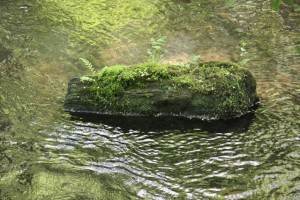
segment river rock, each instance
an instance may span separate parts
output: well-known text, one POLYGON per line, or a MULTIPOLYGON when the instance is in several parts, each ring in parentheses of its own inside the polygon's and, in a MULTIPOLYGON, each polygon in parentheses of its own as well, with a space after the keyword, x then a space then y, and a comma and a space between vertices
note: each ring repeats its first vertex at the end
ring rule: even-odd
POLYGON ((246 69, 237 64, 228 62, 207 62, 191 67, 187 65, 165 65, 150 63, 128 66, 120 65, 118 66, 106 67, 98 72, 95 76, 88 77, 74 78, 69 82, 67 94, 65 99, 64 110, 71 113, 93 113, 117 115, 129 115, 158 116, 163 115, 205 119, 209 120, 234 118, 249 112, 249 109, 255 105, 258 101, 256 90, 256 81, 250 72, 246 69))

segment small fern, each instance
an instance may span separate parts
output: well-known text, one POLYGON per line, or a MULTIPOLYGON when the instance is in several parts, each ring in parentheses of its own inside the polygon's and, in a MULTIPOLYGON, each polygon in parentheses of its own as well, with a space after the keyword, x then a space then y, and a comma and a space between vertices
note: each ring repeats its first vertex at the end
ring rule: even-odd
MULTIPOLYGON (((86 68, 88 68, 92 73, 94 77, 96 75, 96 71, 94 67, 93 66, 90 61, 84 58, 80 58, 80 59, 83 63, 86 68)), ((96 81, 92 78, 87 76, 84 76, 80 78, 80 81, 83 82, 92 82, 96 81)))
POLYGON ((198 55, 192 55, 190 58, 190 59, 188 63, 179 63, 178 65, 182 67, 188 68, 190 71, 191 67, 192 67, 197 65, 198 63, 199 58, 200 60, 200 56, 198 55))
POLYGON ((242 66, 246 65, 248 62, 249 61, 251 60, 246 58, 242 60, 237 63, 240 64, 242 66))
POLYGON ((166 42, 166 37, 164 36, 157 39, 151 38, 151 46, 147 51, 147 57, 149 62, 160 62, 163 57, 166 53, 167 51, 163 48, 166 42))
POLYGON ((197 65, 200 58, 200 56, 198 55, 192 55, 190 58, 189 63, 192 65, 197 65))
POLYGON ((94 67, 93 66, 90 61, 84 58, 80 58, 80 59, 83 63, 85 67, 89 69, 93 74, 94 76, 96 72, 96 71, 94 67))

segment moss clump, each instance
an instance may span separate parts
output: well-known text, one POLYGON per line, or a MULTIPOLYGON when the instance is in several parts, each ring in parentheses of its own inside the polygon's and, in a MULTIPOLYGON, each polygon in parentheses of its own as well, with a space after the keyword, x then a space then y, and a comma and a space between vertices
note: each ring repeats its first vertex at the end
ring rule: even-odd
POLYGON ((179 76, 182 70, 178 67, 167 65, 160 65, 153 63, 147 63, 145 64, 128 66, 122 65, 107 67, 103 69, 98 72, 97 77, 95 77, 95 81, 91 88, 91 92, 95 95, 97 102, 101 104, 107 108, 118 108, 120 109, 125 106, 123 102, 118 102, 126 90, 137 87, 142 88, 147 87, 147 84, 152 83, 157 81, 168 80, 172 79, 172 77, 179 76))
MULTIPOLYGON (((194 80, 198 80, 196 85, 192 80, 191 87, 197 94, 193 102, 195 108, 199 108, 205 107, 207 112, 210 110, 210 112, 215 113, 215 118, 225 118, 237 116, 241 115, 247 112, 249 108, 255 103, 256 103, 258 98, 256 92, 256 82, 254 78, 249 71, 237 64, 233 63, 211 62, 207 63, 204 63, 195 68, 192 73, 194 77, 194 80)), ((203 113, 203 110, 198 111, 203 113)))
POLYGON ((209 62, 200 64, 190 69, 182 67, 178 65, 165 65, 150 63, 128 66, 121 65, 117 66, 107 67, 98 72, 94 79, 84 91, 89 93, 89 101, 93 104, 89 110, 102 113, 104 112, 115 113, 145 115, 156 115, 160 114, 167 115, 174 115, 212 119, 225 119, 242 115, 257 101, 256 88, 256 81, 248 70, 234 63, 214 62, 209 62))

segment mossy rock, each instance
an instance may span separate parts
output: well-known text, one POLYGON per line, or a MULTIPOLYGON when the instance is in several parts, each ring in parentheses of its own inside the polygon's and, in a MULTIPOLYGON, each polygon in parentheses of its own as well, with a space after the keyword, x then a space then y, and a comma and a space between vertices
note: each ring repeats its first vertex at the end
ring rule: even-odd
POLYGON ((97 75, 89 78, 74 78, 70 81, 64 107, 65 111, 73 113, 92 113, 122 115, 135 115, 156 116, 160 115, 173 116, 178 116, 211 120, 218 119, 226 119, 238 117, 248 112, 250 108, 257 103, 258 99, 256 92, 256 82, 254 78, 248 70, 235 63, 213 62, 208 62, 191 67, 187 67, 179 65, 165 65, 150 63, 128 66, 121 65, 117 66, 107 67, 99 71, 97 75))

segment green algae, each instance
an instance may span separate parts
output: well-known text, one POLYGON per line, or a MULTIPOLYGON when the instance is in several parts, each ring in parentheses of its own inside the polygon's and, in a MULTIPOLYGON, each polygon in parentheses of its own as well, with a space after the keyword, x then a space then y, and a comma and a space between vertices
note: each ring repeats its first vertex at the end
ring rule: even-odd
POLYGON ((208 119, 225 119, 239 116, 248 112, 249 108, 257 102, 256 85, 255 79, 248 70, 235 63, 223 62, 209 62, 205 63, 201 63, 191 68, 185 68, 178 65, 148 63, 128 66, 122 65, 107 67, 101 70, 93 77, 94 81, 90 82, 86 89, 82 89, 80 96, 87 95, 90 101, 93 105, 90 110, 97 112, 105 112, 123 114, 146 115, 175 115, 208 119))
MULTIPOLYGON (((133 195, 135 191, 130 189, 123 181, 127 179, 126 175, 118 174, 114 175, 113 177, 106 174, 99 174, 96 176, 92 171, 85 171, 83 172, 69 165, 63 165, 64 168, 55 166, 44 165, 34 165, 26 172, 30 174, 31 182, 29 190, 21 197, 15 195, 14 199, 34 200, 49 199, 63 199, 67 200, 76 199, 84 199, 88 200, 103 199, 113 200, 134 199, 133 195)), ((11 184, 7 184, 8 188, 11 184)))

